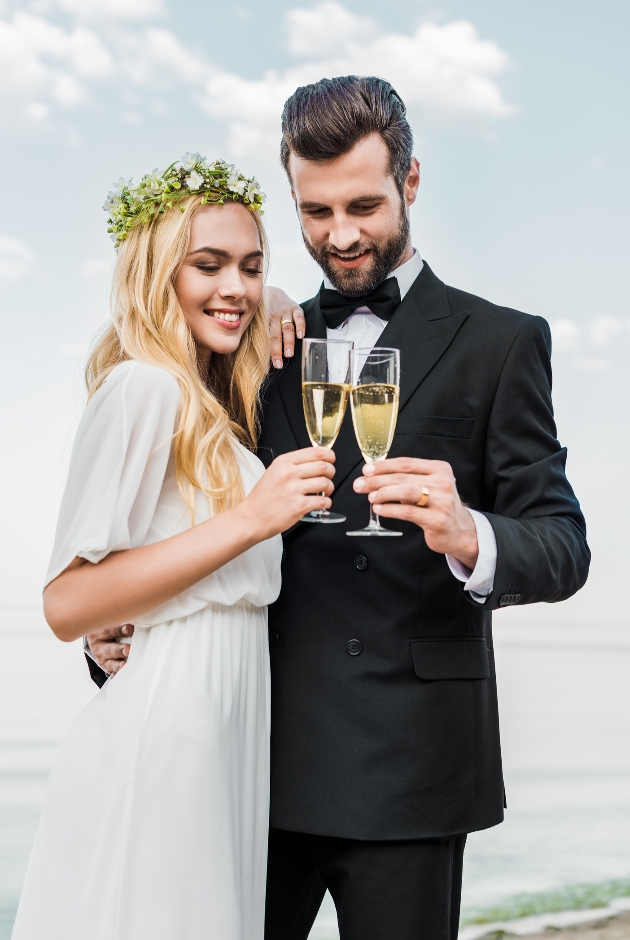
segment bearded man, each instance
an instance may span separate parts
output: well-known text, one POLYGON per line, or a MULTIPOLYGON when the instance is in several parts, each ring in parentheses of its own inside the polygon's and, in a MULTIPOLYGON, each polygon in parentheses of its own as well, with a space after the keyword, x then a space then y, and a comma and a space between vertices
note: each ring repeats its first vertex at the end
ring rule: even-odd
MULTIPOLYGON (((298 311, 277 303, 272 325, 282 324, 285 348, 294 353, 268 383, 259 455, 267 464, 280 453, 309 445, 300 398, 301 335, 353 340, 357 347, 399 347, 401 360, 400 412, 389 460, 364 466, 347 414, 337 441, 333 509, 347 516, 348 526, 299 525, 285 535, 282 594, 270 611, 272 682, 272 776, 266 940, 306 940, 327 888, 336 904, 341 940, 453 940, 457 937, 464 847, 467 833, 496 825, 503 820, 504 798, 490 612, 506 606, 565 600, 583 586, 590 566, 584 519, 564 471, 567 451, 558 444, 551 402, 550 334, 547 322, 444 285, 412 245, 408 215, 420 182, 403 101, 385 80, 347 76, 300 87, 284 105, 281 159, 289 180, 307 249, 324 273, 322 289, 298 311), (365 523, 367 499, 404 537, 356 542, 344 533, 365 523)), ((113 672, 124 659, 112 630, 89 639, 95 657, 113 672)))

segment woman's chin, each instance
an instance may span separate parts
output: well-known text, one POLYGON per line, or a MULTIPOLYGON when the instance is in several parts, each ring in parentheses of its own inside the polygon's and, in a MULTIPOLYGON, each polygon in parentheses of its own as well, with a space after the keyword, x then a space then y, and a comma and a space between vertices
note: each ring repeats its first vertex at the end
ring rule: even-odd
POLYGON ((212 324, 209 328, 203 331, 203 335, 198 335, 197 339, 200 345, 212 353, 221 354, 229 354, 235 352, 240 344, 244 330, 239 323, 239 329, 229 329, 222 326, 212 324))

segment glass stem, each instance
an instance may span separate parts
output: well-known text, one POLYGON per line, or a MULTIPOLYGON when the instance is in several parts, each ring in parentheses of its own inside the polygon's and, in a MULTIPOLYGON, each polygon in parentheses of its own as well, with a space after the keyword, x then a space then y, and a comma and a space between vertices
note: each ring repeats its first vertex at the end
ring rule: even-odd
POLYGON ((378 516, 374 510, 372 503, 370 502, 369 504, 370 510, 369 528, 380 528, 380 521, 378 516))

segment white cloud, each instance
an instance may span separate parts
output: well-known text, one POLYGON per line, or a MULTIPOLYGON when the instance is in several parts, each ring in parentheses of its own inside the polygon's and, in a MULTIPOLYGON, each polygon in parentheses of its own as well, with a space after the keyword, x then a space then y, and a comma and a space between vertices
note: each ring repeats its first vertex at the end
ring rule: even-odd
POLYGON ((54 4, 65 11, 77 14, 84 17, 96 17, 127 20, 148 18, 163 15, 165 11, 164 0, 54 0, 54 4))
POLYGON ((589 338, 592 345, 602 348, 607 347, 614 338, 620 334, 630 333, 630 320, 624 320, 609 316, 604 316, 593 321, 589 331, 589 338))
POLYGON ((111 55, 94 32, 80 27, 67 31, 39 16, 18 12, 7 20, 0 19, 0 108, 5 118, 26 116, 36 120, 46 117, 52 104, 71 107, 86 99, 85 80, 102 78, 111 72, 113 63, 111 55))
POLYGON ((507 66, 507 56, 494 42, 480 39, 472 23, 462 20, 443 25, 424 23, 410 35, 381 31, 371 18, 357 15, 333 0, 325 0, 312 9, 294 8, 286 13, 285 22, 289 52, 305 61, 280 72, 271 69, 258 80, 249 80, 230 72, 216 72, 207 81, 203 103, 209 113, 229 122, 231 148, 238 157, 254 147, 276 155, 282 107, 285 100, 299 86, 327 77, 349 74, 379 74, 392 83, 407 104, 445 115, 505 117, 512 111, 494 80, 507 66))
POLYGON ((334 0, 325 0, 312 9, 293 8, 285 14, 285 30, 289 52, 296 57, 320 59, 344 53, 350 43, 363 43, 372 39, 378 34, 378 24, 370 17, 363 17, 353 13, 334 0))
POLYGON ((550 321, 550 325, 552 336, 553 350, 559 352, 572 352, 576 351, 578 345, 578 341, 582 331, 578 325, 573 321, 567 318, 561 318, 561 319, 550 321))
POLYGON ((35 261, 35 255, 23 242, 14 238, 0 235, 0 288, 21 280, 26 274, 30 265, 35 261))
POLYGON ((619 352, 625 357, 627 346, 620 340, 630 340, 630 319, 622 319, 609 316, 604 316, 593 320, 582 326, 567 317, 550 321, 554 353, 561 360, 570 364, 572 368, 587 372, 606 370, 610 364, 609 360, 601 357, 601 351, 607 348, 609 356, 619 352))
POLYGON ((171 30, 149 26, 141 29, 119 21, 158 16, 163 10, 163 0, 40 0, 39 15, 20 12, 0 20, 0 114, 42 121, 55 106, 73 107, 87 100, 92 82, 106 80, 151 90, 180 85, 188 86, 193 99, 213 116, 228 122, 231 149, 237 156, 252 149, 276 157, 281 109, 286 98, 300 85, 343 74, 379 74, 387 77, 409 105, 444 115, 502 117, 512 112, 495 81, 507 65, 507 56, 494 42, 480 39, 473 24, 463 19, 443 25, 424 23, 409 35, 384 30, 372 18, 355 14, 335 0, 326 0, 309 9, 295 7, 287 11, 284 20, 287 48, 297 62, 283 71, 271 70, 255 81, 216 67, 187 48, 171 30), (52 4, 83 19, 88 14, 106 14, 118 23, 101 22, 98 30, 80 25, 67 29, 52 22, 40 13, 52 4))
POLYGON ((173 33, 165 29, 151 27, 139 34, 129 34, 125 36, 119 47, 121 67, 137 86, 160 88, 174 80, 195 86, 201 86, 211 72, 209 65, 186 48, 173 33))

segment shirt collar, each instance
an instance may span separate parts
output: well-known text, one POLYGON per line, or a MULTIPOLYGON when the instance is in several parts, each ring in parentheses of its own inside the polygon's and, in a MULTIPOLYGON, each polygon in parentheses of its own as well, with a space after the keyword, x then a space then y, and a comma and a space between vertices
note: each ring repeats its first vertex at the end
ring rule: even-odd
MULTIPOLYGON (((414 248, 412 257, 406 262, 393 270, 387 277, 395 277, 398 282, 401 298, 403 299, 422 270, 423 265, 423 261, 419 251, 414 248)), ((324 286, 328 289, 335 289, 333 285, 326 276, 324 278, 324 286)))

